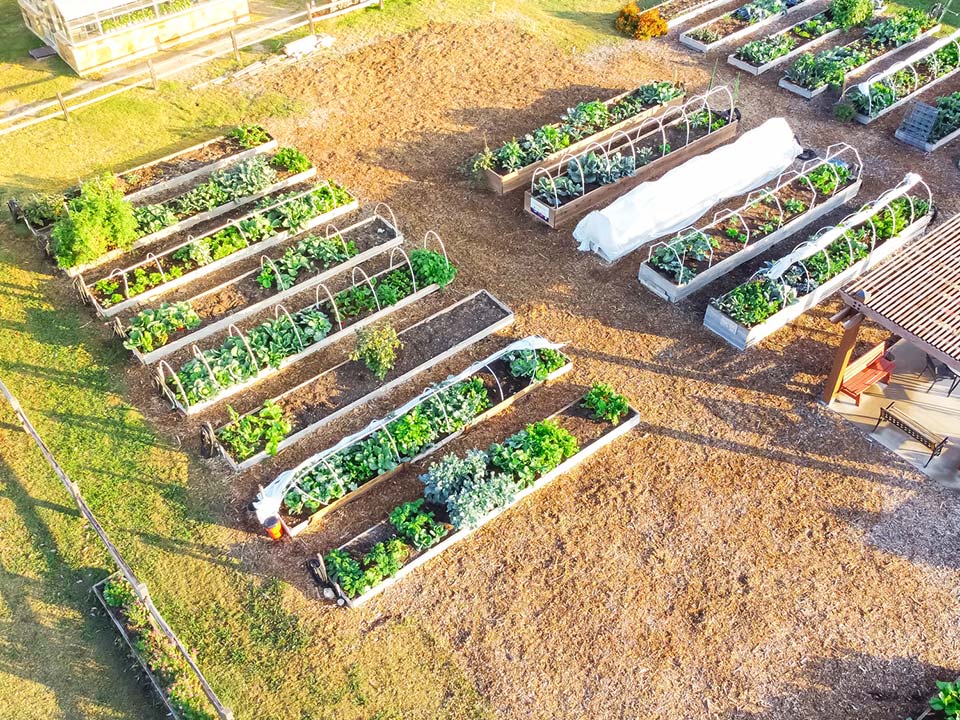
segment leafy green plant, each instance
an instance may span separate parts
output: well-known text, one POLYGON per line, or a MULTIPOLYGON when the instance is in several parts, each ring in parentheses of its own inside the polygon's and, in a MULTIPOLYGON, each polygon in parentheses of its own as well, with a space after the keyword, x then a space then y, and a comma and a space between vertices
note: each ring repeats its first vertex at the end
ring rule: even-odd
POLYGON ((355 256, 358 252, 356 245, 353 241, 345 242, 339 234, 326 238, 312 235, 301 240, 293 247, 287 249, 282 256, 271 263, 264 263, 261 271, 257 277, 257 281, 260 286, 267 289, 277 286, 282 290, 293 286, 302 271, 326 270, 355 256))
POLYGON ((193 329, 201 325, 201 319, 189 302, 176 302, 174 303, 162 303, 155 309, 145 309, 132 318, 125 332, 127 338, 123 344, 126 349, 136 349, 142 352, 149 352, 168 343, 170 334, 187 329, 193 329))
POLYGON ((781 34, 749 42, 742 46, 736 54, 739 59, 759 67, 787 54, 796 47, 796 39, 791 34, 781 34))
POLYGON ((451 454, 432 464, 426 473, 420 477, 425 486, 424 496, 433 503, 446 506, 452 524, 458 529, 475 527, 483 516, 512 502, 518 490, 517 484, 509 474, 491 471, 488 455, 482 451, 474 449, 467 452, 463 459, 451 454))
POLYGON ((102 592, 105 600, 110 607, 119 608, 125 607, 135 602, 137 598, 130 584, 123 578, 118 576, 109 580, 104 584, 102 592))
POLYGON ((841 122, 849 122, 853 120, 857 112, 856 108, 852 103, 842 102, 835 105, 833 112, 835 118, 841 122))
POLYGON ((715 43, 722 39, 723 36, 718 32, 708 27, 693 29, 687 33, 688 36, 697 41, 703 44, 708 45, 715 43))
POLYGON ((488 450, 491 465, 498 470, 509 474, 516 479, 520 487, 528 487, 540 476, 552 470, 565 459, 575 454, 579 450, 576 438, 553 420, 545 420, 530 425, 501 443, 494 443, 488 450))
POLYGON ((960 128, 960 92, 956 92, 949 95, 938 97, 935 102, 938 110, 937 118, 931 131, 929 142, 937 142, 960 128))
POLYGON ((137 231, 140 236, 146 236, 157 232, 176 223, 177 221, 177 216, 168 206, 161 204, 156 204, 136 207, 133 212, 137 223, 137 231))
POLYGON ((409 253, 409 259, 420 288, 436 283, 441 289, 450 284, 456 277, 457 269, 443 254, 423 248, 417 248, 409 253))
POLYGON ((67 212, 56 221, 51 232, 51 249, 60 268, 70 268, 90 262, 115 249, 128 250, 137 236, 137 224, 132 207, 116 188, 114 177, 104 175, 82 184, 79 196, 67 201, 67 212))
POLYGON ((934 710, 943 713, 944 716, 949 719, 960 717, 960 682, 951 682, 937 681, 936 686, 938 690, 937 694, 928 700, 930 707, 934 710))
POLYGON ((312 167, 312 164, 305 154, 293 147, 283 147, 278 150, 270 160, 270 163, 274 168, 295 174, 301 173, 312 167))
POLYGON ((787 212, 791 214, 800 214, 806 211, 807 205, 801 200, 797 198, 790 198, 784 203, 784 207, 787 212))
POLYGON ((405 503, 393 509, 389 515, 389 520, 400 536, 407 540, 420 550, 429 549, 447 534, 447 529, 435 519, 434 513, 424 508, 425 500, 419 499, 414 501, 405 503))
POLYGON ((27 222, 35 229, 43 228, 55 222, 63 214, 65 201, 62 196, 54 194, 34 194, 22 204, 21 211, 27 222))
POLYGON ((241 125, 234 128, 227 135, 236 141, 244 148, 249 149, 265 143, 269 141, 270 137, 267 131, 260 125, 253 124, 251 125, 241 125))
POLYGON ((614 425, 618 424, 621 418, 629 413, 629 404, 626 398, 618 393, 610 386, 596 381, 584 397, 581 406, 592 411, 594 419, 606 421, 614 425))
POLYGON ((397 350, 403 346, 394 327, 387 323, 380 323, 356 329, 356 346, 349 356, 351 360, 363 362, 379 380, 383 380, 386 375, 395 364, 397 350))
POLYGON ((509 370, 512 377, 525 377, 537 382, 545 380, 550 374, 567 364, 570 360, 559 351, 551 348, 542 348, 534 350, 516 350, 503 355, 503 361, 508 364, 509 370))
POLYGON ((279 443, 292 431, 292 423, 285 418, 281 407, 274 401, 268 399, 256 413, 240 416, 231 406, 227 408, 232 421, 217 431, 218 439, 235 459, 242 461, 262 450, 269 456, 277 455, 279 443))
POLYGON ((837 25, 845 30, 864 23, 873 16, 874 6, 873 0, 831 0, 830 7, 830 13, 832 18, 837 25))

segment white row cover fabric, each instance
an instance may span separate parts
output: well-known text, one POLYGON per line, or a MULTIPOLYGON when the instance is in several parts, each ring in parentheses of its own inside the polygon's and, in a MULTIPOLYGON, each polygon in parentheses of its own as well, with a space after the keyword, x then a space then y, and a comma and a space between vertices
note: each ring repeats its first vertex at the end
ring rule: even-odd
POLYGON ((782 118, 773 118, 756 128, 745 133, 734 142, 693 158, 654 181, 643 183, 602 210, 591 212, 578 224, 573 234, 581 251, 593 251, 612 262, 641 246, 662 236, 678 232, 697 220, 711 207, 722 200, 742 194, 754 189, 782 173, 802 151, 789 124, 782 118))
POLYGON ((283 472, 265 488, 261 490, 253 504, 258 521, 262 523, 278 514, 284 497, 292 487, 298 474, 319 464, 322 460, 363 439, 403 415, 435 394, 477 373, 484 367, 510 352, 521 350, 554 349, 561 349, 564 345, 553 343, 540 336, 531 336, 514 342, 483 359, 474 363, 460 373, 425 389, 421 394, 382 418, 373 421, 365 428, 352 435, 345 437, 335 445, 311 456, 294 468, 283 472))

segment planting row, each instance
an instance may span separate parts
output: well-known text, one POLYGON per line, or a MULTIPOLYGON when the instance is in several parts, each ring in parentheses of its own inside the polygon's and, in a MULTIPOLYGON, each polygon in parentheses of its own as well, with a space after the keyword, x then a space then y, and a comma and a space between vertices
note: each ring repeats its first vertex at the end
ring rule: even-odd
POLYGON ((371 347, 372 336, 362 330, 358 335, 356 348, 348 361, 323 371, 242 415, 229 408, 231 420, 216 429, 204 428, 201 432, 201 448, 208 457, 219 451, 235 471, 243 470, 273 456, 365 403, 382 395, 513 322, 513 312, 485 290, 480 291, 397 333, 398 345, 392 354, 390 348, 371 347))
POLYGON ((329 221, 356 208, 358 201, 347 191, 329 180, 319 185, 309 185, 265 196, 253 205, 196 236, 173 237, 170 245, 161 251, 152 252, 128 265, 90 274, 89 279, 81 274, 77 281, 78 290, 83 298, 92 305, 100 316, 108 317, 157 297, 283 242, 297 233, 329 221))
POLYGON ((457 375, 427 389, 414 399, 334 446, 312 456, 295 468, 283 473, 258 496, 255 506, 262 522, 279 515, 292 535, 300 533, 313 521, 378 484, 411 463, 428 456, 473 426, 502 411, 535 388, 567 372, 571 366, 570 359, 542 338, 529 338, 514 343, 469 367, 457 375))
POLYGON ((827 9, 768 37, 746 43, 727 59, 729 63, 753 75, 759 75, 808 49, 813 46, 844 31, 868 22, 873 15, 874 7, 872 0, 832 0, 827 9))
POLYGON ((567 111, 561 122, 542 126, 520 139, 515 138, 494 149, 489 148, 472 159, 473 172, 483 176, 490 189, 500 194, 522 187, 530 182, 535 169, 558 162, 562 154, 577 152, 618 132, 630 129, 649 117, 662 111, 667 105, 676 104, 685 92, 681 86, 668 82, 653 82, 605 101, 582 102, 567 111))
POLYGON ((839 118, 851 117, 863 124, 867 124, 906 102, 913 96, 960 71, 960 31, 958 31, 904 61, 869 79, 865 82, 851 87, 844 94, 836 110, 839 118))
POLYGON ((682 44, 701 52, 708 52, 725 43, 754 32, 760 28, 778 20, 780 16, 786 15, 807 6, 812 0, 751 0, 730 13, 703 23, 681 34, 679 39, 682 44))
POLYGON ((862 170, 859 155, 853 147, 843 144, 828 149, 824 158, 806 161, 798 170, 791 170, 781 175, 773 185, 750 193, 744 203, 737 208, 717 213, 709 225, 680 231, 673 239, 650 246, 647 260, 640 267, 639 280, 645 287, 671 302, 677 302, 837 208, 855 196, 860 189, 862 170))
POLYGON ((647 40, 665 35, 670 29, 725 3, 729 0, 665 0, 648 8, 641 8, 638 0, 631 0, 620 11, 615 21, 616 28, 626 36, 639 40, 647 40))
POLYGON ((339 232, 328 226, 326 235, 306 234, 286 249, 270 257, 262 255, 259 269, 254 269, 198 294, 181 298, 139 311, 131 317, 125 326, 118 322, 118 330, 124 339, 124 345, 146 366, 168 356, 186 345, 213 334, 297 293, 309 289, 385 252, 400 253, 403 240, 395 223, 375 214, 339 232))
POLYGON ((907 9, 890 18, 886 18, 867 27, 862 37, 845 45, 824 50, 816 54, 804 53, 790 67, 780 82, 780 86, 806 98, 817 96, 829 87, 842 87, 847 76, 855 71, 863 71, 883 58, 936 32, 940 27, 939 18, 943 11, 941 5, 934 14, 914 9, 907 9))
POLYGON ((269 155, 256 155, 214 172, 184 192, 180 186, 158 197, 151 197, 152 203, 135 205, 124 198, 113 177, 105 175, 82 184, 78 195, 55 209, 51 214, 49 233, 44 233, 47 249, 59 267, 73 275, 112 259, 132 249, 146 247, 170 235, 187 229, 274 191, 302 182, 316 173, 310 161, 295 148, 283 148, 269 155))
POLYGON ((176 409, 185 414, 194 414, 225 398, 251 386, 305 357, 345 337, 350 328, 364 327, 444 287, 454 279, 457 271, 444 254, 423 248, 411 251, 401 266, 395 268, 392 259, 389 267, 369 277, 360 266, 353 268, 350 286, 333 295, 324 283, 316 284, 314 293, 308 290, 289 298, 292 311, 280 303, 275 303, 247 319, 213 335, 205 351, 194 344, 158 362, 157 386, 176 409), (337 330, 331 334, 335 322, 337 330))
POLYGON ((672 107, 657 117, 647 119, 633 131, 619 133, 609 141, 606 147, 595 145, 579 156, 565 155, 554 165, 537 169, 525 197, 525 209, 535 217, 553 227, 557 227, 607 202, 639 184, 660 174, 696 155, 710 150, 735 137, 739 129, 739 113, 733 108, 732 99, 728 93, 729 109, 717 110, 710 107, 710 100, 718 93, 723 94, 727 89, 720 87, 692 100, 680 107, 672 107))
POLYGON ((323 574, 340 600, 351 606, 358 606, 489 522, 528 495, 535 492, 635 426, 640 418, 624 398, 608 386, 596 383, 585 396, 546 419, 534 423, 484 450, 473 449, 461 456, 451 454, 434 464, 419 478, 423 484, 423 497, 394 507, 387 518, 323 557, 323 574))
POLYGON ((890 255, 910 240, 922 233, 932 218, 933 207, 929 189, 918 175, 909 175, 900 185, 834 227, 816 235, 784 258, 764 265, 751 280, 710 302, 704 321, 706 327, 741 350, 758 342, 827 297, 851 279, 890 255), (925 197, 915 191, 925 189, 925 197))

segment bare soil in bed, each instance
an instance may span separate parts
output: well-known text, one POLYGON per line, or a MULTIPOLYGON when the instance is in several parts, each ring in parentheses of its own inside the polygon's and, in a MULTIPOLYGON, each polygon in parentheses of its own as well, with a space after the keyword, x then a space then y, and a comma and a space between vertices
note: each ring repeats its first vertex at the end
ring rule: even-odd
MULTIPOLYGON (((450 647, 499 720, 630 718, 701 715, 726 720, 771 720, 782 716, 897 719, 916 714, 935 678, 955 677, 960 666, 960 564, 948 550, 960 537, 960 517, 954 492, 933 484, 816 401, 841 334, 828 319, 838 306, 827 302, 745 354, 731 349, 702 329, 707 298, 744 280, 764 258, 760 257, 675 307, 640 291, 635 276, 643 251, 612 268, 576 251, 569 232, 553 232, 526 218, 517 193, 498 198, 474 188, 455 170, 488 139, 524 134, 581 100, 601 97, 674 72, 693 90, 706 88, 714 64, 676 47, 676 36, 557 60, 557 50, 538 38, 498 24, 473 33, 456 26, 436 25, 255 80, 319 110, 280 121, 275 129, 283 144, 295 142, 330 173, 369 198, 386 201, 415 229, 437 228, 460 269, 456 293, 486 287, 519 312, 513 335, 535 333, 570 342, 574 372, 462 439, 479 447, 567 404, 595 378, 619 387, 642 413, 641 427, 349 617, 320 601, 296 608, 317 637, 338 637, 347 623, 411 622, 450 647)), ((909 169, 923 173, 946 215, 960 210, 954 149, 926 156, 892 141, 900 112, 864 127, 839 124, 830 116, 831 94, 809 102, 777 88, 774 73, 740 80, 740 103, 748 129, 773 116, 787 117, 803 144, 821 147, 844 140, 859 148, 866 162, 863 202, 898 183, 909 169)), ((299 542, 270 546, 243 510, 258 486, 288 466, 286 461, 231 479, 221 522, 250 532, 235 554, 250 573, 281 577, 315 598, 303 562, 310 552, 333 547, 403 491, 391 482, 376 491, 377 502, 334 515, 299 542)), ((197 420, 177 420, 152 394, 146 372, 130 372, 138 403, 170 437, 193 437, 197 420)), ((298 380, 296 372, 243 397, 243 404, 259 402, 298 380)), ((341 435, 365 425, 382 406, 350 418, 337 428, 341 435)), ((717 80, 732 82, 737 72, 721 64, 717 80)), ((874 327, 863 334, 865 344, 885 336, 874 327)), ((227 472, 212 460, 204 465, 216 477, 227 472)), ((383 401, 389 410, 408 389, 383 401)))
POLYGON ((167 161, 155 164, 117 177, 117 187, 125 195, 136 192, 176 177, 196 170, 204 166, 245 150, 236 140, 226 137, 198 149, 177 156, 167 161))

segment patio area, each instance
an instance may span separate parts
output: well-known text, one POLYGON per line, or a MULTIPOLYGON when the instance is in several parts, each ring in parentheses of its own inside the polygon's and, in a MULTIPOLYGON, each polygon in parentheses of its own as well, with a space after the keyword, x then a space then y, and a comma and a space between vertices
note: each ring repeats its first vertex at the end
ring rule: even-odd
POLYGON ((843 415, 876 441, 896 452, 922 472, 942 485, 960 489, 960 391, 960 387, 954 390, 951 397, 946 396, 952 385, 950 379, 941 379, 933 385, 930 371, 917 375, 926 369, 926 358, 924 352, 906 341, 900 341, 887 352, 896 365, 889 385, 875 384, 863 393, 858 407, 852 398, 840 394, 829 406, 843 415), (949 437, 944 452, 924 466, 930 458, 931 450, 888 422, 883 422, 874 430, 882 407, 888 406, 892 402, 896 402, 896 406, 932 432, 949 437))

